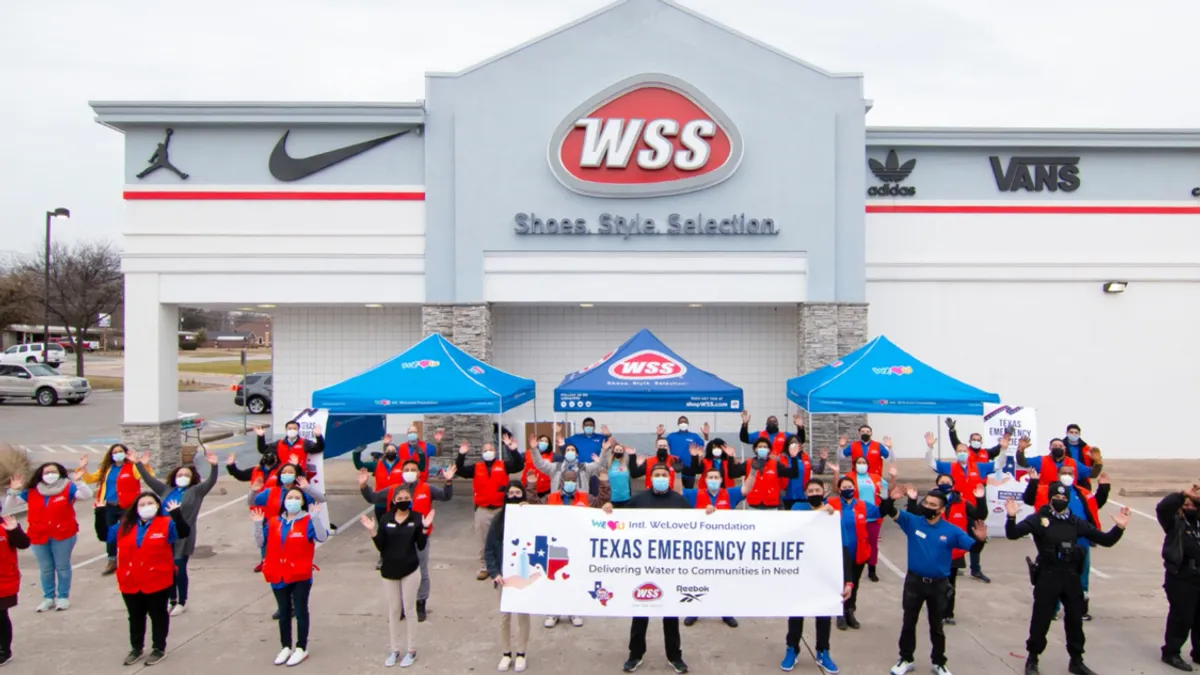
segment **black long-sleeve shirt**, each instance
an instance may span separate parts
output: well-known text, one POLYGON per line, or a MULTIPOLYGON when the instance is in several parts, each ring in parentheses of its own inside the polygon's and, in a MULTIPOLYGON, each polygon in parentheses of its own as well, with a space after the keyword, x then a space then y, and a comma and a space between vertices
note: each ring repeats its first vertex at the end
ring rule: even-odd
MULTIPOLYGON (((957 435, 955 428, 951 427, 948 430, 951 448, 956 448, 960 443, 959 437, 957 435)), ((1000 444, 996 444, 996 445, 986 450, 990 461, 994 459, 1001 454, 1002 448, 1000 444)), ((978 451, 972 449, 970 452, 974 453, 978 451)))
POLYGON ((1094 544, 1105 547, 1111 547, 1121 539, 1124 529, 1115 526, 1107 532, 1099 530, 1089 522, 1069 513, 1064 519, 1057 516, 1049 505, 1019 522, 1012 515, 1007 518, 1005 528, 1006 538, 1013 540, 1032 534, 1037 550, 1037 561, 1040 568, 1069 568, 1077 572, 1082 568, 1084 549, 1078 543, 1078 539, 1084 538, 1094 544))
MULTIPOLYGON (((635 456, 631 455, 629 464, 630 478, 638 478, 646 476, 647 466, 645 462, 641 463, 637 462, 635 456)), ((670 468, 676 472, 686 475, 685 470, 688 468, 678 457, 668 454, 667 461, 670 468)))
POLYGON ((525 464, 523 455, 519 452, 503 451, 498 451, 502 460, 497 459, 487 462, 481 459, 477 462, 466 463, 466 455, 460 453, 455 456, 456 475, 466 478, 474 478, 476 465, 483 464, 490 473, 492 462, 503 461, 506 473, 511 474, 520 473, 524 468, 525 464))
MULTIPOLYGON (((743 423, 740 428, 739 433, 739 439, 742 443, 751 444, 748 428, 748 423, 743 423)), ((799 439, 802 444, 807 441, 805 428, 797 425, 795 434, 799 439)), ((765 430, 755 431, 756 441, 758 437, 767 433, 765 430)))
MULTIPOLYGON (((718 464, 723 476, 728 479, 745 478, 747 462, 738 460, 724 455, 718 464)), ((684 469, 684 475, 689 476, 700 475, 704 473, 704 460, 713 461, 711 453, 707 452, 702 456, 692 456, 691 461, 684 469)))
POLYGON ((1187 497, 1181 492, 1166 495, 1156 506, 1156 517, 1165 534, 1162 555, 1168 576, 1189 581, 1200 586, 1200 522, 1189 522, 1180 512, 1187 497))
POLYGON ((251 482, 254 470, 258 469, 262 471, 265 477, 278 472, 282 465, 277 462, 269 468, 260 463, 252 467, 244 469, 239 469, 235 463, 226 465, 227 473, 240 482, 251 482))
MULTIPOLYGON (((370 486, 364 484, 360 489, 361 494, 367 502, 378 506, 386 506, 388 502, 388 494, 392 489, 391 487, 376 491, 372 490, 370 486)), ((451 482, 447 481, 442 488, 431 483, 428 485, 430 492, 430 497, 432 501, 450 501, 453 496, 453 486, 451 482)))
MULTIPOLYGON (((313 440, 304 439, 303 444, 303 449, 308 456, 311 456, 323 453, 325 445, 323 435, 316 435, 313 440)), ((269 451, 277 449, 279 441, 285 439, 273 439, 269 445, 264 436, 257 436, 257 449, 260 454, 265 454, 269 451)), ((289 458, 282 456, 278 458, 280 462, 286 463, 289 458)))
POLYGON ((418 551, 424 549, 427 544, 427 538, 421 514, 410 510, 402 521, 396 521, 397 512, 390 508, 379 520, 372 540, 381 556, 380 574, 384 579, 399 580, 419 570, 418 551))

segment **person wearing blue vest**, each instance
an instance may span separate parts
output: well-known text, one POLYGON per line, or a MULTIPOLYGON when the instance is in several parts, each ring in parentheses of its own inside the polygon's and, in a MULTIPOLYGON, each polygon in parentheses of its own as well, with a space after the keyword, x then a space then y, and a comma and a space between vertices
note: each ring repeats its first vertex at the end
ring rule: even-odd
MULTIPOLYGON (((657 438, 665 438, 668 443, 670 453, 680 461, 685 467, 691 462, 690 449, 692 445, 703 447, 708 438, 709 426, 706 422, 701 428, 701 435, 689 430, 689 422, 687 416, 679 416, 677 430, 666 435, 664 425, 658 425, 656 432, 657 438)), ((683 479, 683 487, 688 489, 695 488, 695 476, 685 473, 683 479)))
MULTIPOLYGON (((836 675, 840 670, 830 655, 831 617, 816 617, 816 661, 819 668, 827 675, 836 675)), ((805 499, 792 505, 791 511, 806 511, 821 510, 831 514, 835 513, 834 509, 826 504, 825 483, 821 479, 811 478, 805 486, 805 499)), ((794 669, 799 652, 799 644, 802 638, 804 617, 789 617, 785 639, 786 648, 785 655, 780 665, 781 670, 787 672, 794 669)), ((844 584, 842 596, 843 602, 848 601, 855 585, 852 580, 853 576, 854 556, 852 551, 844 547, 842 551, 844 584)), ((842 528, 845 532, 845 509, 843 509, 842 528)))
MULTIPOLYGON (((914 655, 916 644, 916 625, 923 607, 926 611, 931 641, 931 661, 933 675, 951 675, 946 666, 943 614, 947 603, 953 550, 969 550, 976 540, 987 540, 987 528, 985 520, 975 521, 971 535, 941 517, 947 506, 947 496, 935 491, 925 495, 914 513, 899 511, 890 502, 887 515, 892 516, 907 539, 907 572, 904 582, 902 598, 903 619, 899 643, 899 659, 889 672, 893 675, 904 675, 914 669, 914 655)), ((893 488, 891 495, 892 501, 907 494, 910 498, 917 493, 911 486, 900 485, 893 488)))

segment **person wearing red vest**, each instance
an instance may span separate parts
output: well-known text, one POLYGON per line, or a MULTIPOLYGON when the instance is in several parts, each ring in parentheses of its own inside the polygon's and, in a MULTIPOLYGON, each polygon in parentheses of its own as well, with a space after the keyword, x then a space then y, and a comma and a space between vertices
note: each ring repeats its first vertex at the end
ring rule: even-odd
MULTIPOLYGON (((360 470, 359 481, 360 491, 365 499, 376 506, 377 514, 380 505, 386 506, 394 502, 395 492, 402 487, 406 489, 412 501, 412 509, 421 516, 427 516, 433 512, 433 502, 451 501, 453 494, 453 479, 456 473, 456 466, 450 466, 441 475, 441 485, 435 485, 420 479, 418 460, 410 459, 403 463, 400 483, 381 490, 371 490, 367 483, 370 476, 365 469, 360 470)), ((419 565, 421 576, 417 591, 415 608, 419 622, 425 622, 427 614, 427 602, 431 588, 431 582, 429 569, 430 541, 418 551, 419 565)), ((383 558, 381 554, 377 570, 382 568, 383 558)), ((428 533, 432 535, 433 529, 431 525, 428 533)))
MULTIPOLYGON (((761 438, 766 440, 773 454, 785 454, 785 442, 794 435, 789 432, 781 432, 777 417, 773 415, 767 418, 765 429, 751 433, 748 428, 751 417, 749 411, 743 411, 741 415, 742 425, 739 431, 739 439, 742 443, 753 445, 761 438)), ((792 418, 796 428, 795 435, 799 437, 802 444, 806 442, 806 433, 803 416, 797 412, 792 418)))
MULTIPOLYGON (((267 519, 278 515, 283 511, 285 494, 294 487, 300 488, 307 502, 325 502, 324 491, 308 481, 306 475, 298 465, 288 464, 281 467, 277 475, 278 486, 269 488, 265 487, 265 483, 256 481, 251 483, 247 499, 252 513, 257 509, 263 509, 267 519)), ((260 549, 264 559, 254 568, 256 572, 261 572, 265 563, 266 550, 265 546, 260 549)))
POLYGON ((1017 459, 1018 466, 1036 471, 1039 476, 1039 483, 1046 485, 1056 482, 1061 468, 1065 466, 1072 466, 1075 470, 1075 479, 1082 483, 1091 476, 1091 470, 1089 466, 1078 462, 1067 454, 1065 442, 1061 439, 1055 438, 1049 442, 1049 454, 1037 457, 1026 457, 1026 451, 1032 444, 1028 437, 1024 437, 1018 442, 1017 459))
MULTIPOLYGON (((952 476, 942 473, 937 476, 935 490, 948 499, 943 518, 965 532, 970 533, 976 521, 986 521, 988 513, 985 496, 986 488, 982 482, 973 483, 973 493, 968 497, 959 490, 958 484, 952 476)), ((965 569, 967 550, 954 549, 952 553, 951 574, 949 578, 949 591, 942 619, 944 624, 955 625, 956 581, 961 569, 965 569)), ((917 492, 913 489, 909 494, 907 510, 915 515, 918 511, 917 492)))
POLYGON ((691 455, 691 465, 684 471, 693 475, 706 475, 710 470, 715 469, 721 474, 723 482, 721 487, 730 488, 735 487, 737 478, 742 478, 746 476, 747 464, 737 460, 736 452, 721 438, 714 438, 706 444, 704 452, 691 455))
MULTIPOLYGON (((927 445, 926 459, 935 474, 948 474, 953 481, 953 490, 962 496, 968 504, 968 511, 974 511, 976 487, 982 485, 986 486, 987 479, 999 469, 994 461, 977 461, 980 454, 967 445, 960 443, 954 445, 955 457, 953 461, 937 461, 933 455, 937 437, 931 432, 926 432, 925 437, 927 445)), ((970 576, 983 583, 991 583, 990 578, 981 571, 981 553, 987 542, 977 541, 970 552, 970 576)), ((968 522, 965 530, 969 532, 974 522, 968 522)), ((991 450, 979 451, 984 456, 990 455, 991 450)), ((1007 447, 1008 437, 1002 439, 1003 447, 1007 447)), ((983 438, 978 434, 972 434, 971 438, 983 438)), ((951 429, 952 438, 957 439, 956 433, 951 429)), ((955 586, 955 578, 951 578, 951 585, 955 586)), ((1001 446, 996 446, 997 452, 1001 446)))
MULTIPOLYGON (((887 498, 889 490, 889 480, 894 484, 897 470, 893 465, 889 470, 889 479, 885 480, 880 476, 868 473, 868 466, 866 457, 861 457, 853 461, 852 471, 846 475, 854 482, 857 496, 861 501, 878 506, 887 498)), ((869 578, 872 582, 878 582, 877 568, 879 551, 879 539, 882 525, 881 518, 872 517, 867 519, 867 531, 870 554, 868 558, 866 570, 869 578)))
POLYGON ((524 467, 524 459, 510 436, 499 455, 493 442, 486 442, 482 445, 479 462, 466 462, 471 447, 467 441, 462 442, 455 460, 456 473, 459 477, 472 480, 474 507, 474 530, 479 543, 479 570, 476 579, 482 581, 488 579, 485 555, 487 530, 496 514, 504 505, 505 491, 509 483, 509 475, 521 473, 524 467))
POLYGON ((676 476, 684 471, 684 464, 676 457, 670 453, 669 445, 665 438, 656 439, 655 455, 648 458, 639 458, 631 467, 631 478, 645 477, 645 489, 651 489, 651 474, 655 466, 662 465, 668 467, 670 488, 675 491, 676 476))
POLYGON ((242 469, 237 466, 235 453, 231 453, 226 459, 226 470, 228 474, 238 481, 248 483, 261 481, 265 488, 277 487, 278 483, 278 472, 282 466, 274 452, 269 451, 260 457, 259 463, 250 468, 242 469))
POLYGON ((747 476, 753 473, 755 477, 752 488, 745 497, 749 508, 761 510, 777 509, 781 506, 782 480, 800 478, 800 462, 796 460, 800 446, 794 445, 778 460, 771 458, 772 446, 767 438, 760 436, 755 442, 753 459, 747 461, 747 476), (793 460, 785 463, 785 458, 793 460))
POLYGON ((20 585, 20 573, 16 551, 30 547, 30 539, 15 519, 5 514, 0 519, 0 667, 13 660, 12 646, 13 628, 7 611, 17 605, 20 585))
POLYGON ((416 611, 416 600, 420 578, 420 552, 428 546, 428 537, 432 530, 435 512, 429 509, 429 485, 418 482, 417 461, 409 459, 405 463, 406 472, 411 469, 414 481, 390 486, 384 492, 390 496, 383 518, 377 521, 365 515, 359 520, 372 535, 372 540, 384 563, 380 569, 387 606, 391 650, 385 660, 384 665, 408 667, 416 661, 416 622, 407 621, 405 645, 402 650, 400 624, 406 615, 416 611), (420 496, 424 499, 426 512, 419 511, 416 504, 420 496))
MULTIPOLYGON (((684 487, 682 493, 693 508, 705 510, 708 515, 718 510, 730 510, 736 508, 743 499, 745 494, 752 490, 755 478, 753 474, 748 475, 741 487, 724 487, 724 477, 719 469, 713 468, 704 473, 702 487, 695 489, 684 487)), ((734 628, 739 627, 735 617, 722 617, 723 623, 734 628)), ((684 626, 693 626, 699 618, 693 616, 684 618, 684 626)), ((693 457, 701 456, 698 448, 693 448, 693 457)))
POLYGON ((321 425, 315 425, 313 429, 313 440, 304 439, 299 434, 299 422, 290 419, 285 425, 285 437, 269 445, 265 439, 266 429, 258 426, 255 430, 257 437, 257 447, 260 454, 265 455, 269 452, 274 452, 281 463, 291 463, 300 466, 306 474, 311 475, 312 471, 309 465, 309 459, 313 456, 323 453, 325 444, 321 425))
POLYGON ((275 665, 296 666, 308 658, 309 610, 308 603, 313 581, 315 545, 328 539, 329 531, 310 517, 324 508, 322 503, 309 501, 310 496, 298 487, 291 487, 284 494, 284 508, 278 516, 268 518, 262 508, 252 511, 252 519, 257 526, 255 532, 256 542, 267 550, 263 568, 264 579, 270 584, 278 606, 276 614, 278 622, 282 648, 274 660, 275 665), (296 620, 296 640, 292 640, 292 617, 296 620))
POLYGON ((884 472, 882 461, 889 458, 892 444, 890 437, 884 437, 882 443, 872 440, 873 431, 869 425, 862 425, 859 429, 860 439, 848 444, 847 436, 840 436, 839 443, 842 448, 842 456, 856 460, 860 457, 866 457, 868 464, 868 472, 874 475, 882 476, 884 472))
POLYGON ((806 501, 805 487, 814 474, 820 474, 825 473, 829 450, 822 448, 815 462, 803 448, 804 439, 802 435, 789 437, 786 443, 787 452, 780 455, 785 463, 790 462, 791 448, 794 444, 799 447, 796 461, 801 475, 799 479, 781 481, 782 490, 781 499, 783 510, 790 510, 795 503, 806 501))
POLYGON ((169 628, 168 598, 175 579, 174 546, 177 540, 191 535, 191 528, 182 515, 179 502, 169 502, 164 506, 155 493, 147 491, 137 496, 134 505, 125 511, 120 522, 112 526, 108 533, 108 541, 117 547, 117 580, 128 614, 131 650, 123 665, 132 665, 143 659, 147 616, 151 626, 151 652, 145 659, 145 665, 154 665, 166 658, 166 644, 169 628), (163 516, 164 509, 170 516, 163 516))
POLYGON ((879 505, 861 500, 855 479, 847 474, 838 479, 838 495, 827 500, 828 505, 841 514, 842 545, 853 561, 851 573, 845 580, 854 584, 850 596, 845 600, 843 616, 837 619, 838 630, 857 629, 861 626, 855 617, 857 593, 863 571, 869 561, 871 553, 870 540, 867 526, 869 520, 878 520, 891 509, 888 496, 884 495, 879 505))
MULTIPOLYGON (((96 485, 95 526, 97 537, 102 541, 107 541, 107 535, 111 528, 120 521, 125 511, 131 507, 142 489, 140 472, 135 467, 128 448, 123 444, 118 443, 110 446, 101 462, 99 469, 92 473, 86 473, 87 457, 81 459, 80 466, 85 472, 83 481, 92 485, 96 485)), ((101 575, 107 576, 116 572, 117 566, 116 562, 117 552, 115 544, 108 544, 107 548, 108 562, 101 575)))
POLYGON ((38 467, 26 483, 19 474, 12 477, 8 494, 3 505, 3 513, 15 512, 21 502, 27 506, 28 535, 39 569, 43 600, 37 608, 38 612, 69 609, 69 596, 72 576, 71 559, 79 528, 74 507, 77 498, 90 499, 93 491, 82 481, 82 469, 75 472, 75 482, 69 481, 65 466, 52 461, 38 467))
MULTIPOLYGON (((421 480, 427 482, 428 476, 429 457, 437 456, 437 444, 441 444, 444 437, 444 429, 439 427, 435 431, 432 444, 419 439, 418 428, 415 423, 408 426, 405 442, 397 446, 398 459, 401 463, 411 459, 418 460, 421 470, 421 480)), ((393 441, 389 433, 383 440, 387 445, 393 441)))
POLYGON ((551 446, 549 436, 544 434, 534 438, 530 437, 529 448, 525 454, 524 462, 525 464, 520 481, 523 486, 527 484, 531 473, 535 475, 536 479, 533 488, 539 497, 543 497, 551 493, 551 479, 549 475, 538 470, 534 460, 534 454, 538 455, 543 462, 549 463, 553 461, 554 452, 551 446))
MULTIPOLYGON (((586 486, 580 485, 580 473, 569 469, 561 473, 560 490, 549 493, 544 499, 531 493, 533 480, 528 481, 526 488, 530 503, 558 506, 562 505, 590 508, 607 508, 611 512, 612 506, 610 501, 611 491, 608 473, 603 471, 598 473, 599 486, 597 495, 589 495, 586 486)), ((545 628, 554 628, 562 618, 558 615, 546 616, 544 623, 545 628)), ((582 616, 569 616, 573 626, 581 628, 584 624, 582 616)))
MULTIPOLYGON (((967 447, 974 460, 981 463, 995 460, 1008 447, 1012 437, 1006 434, 1001 438, 1001 442, 989 448, 983 448, 983 435, 977 432, 970 434, 967 447)), ((957 448, 962 444, 957 434, 955 420, 947 417, 945 421, 948 431, 950 447, 957 448)))

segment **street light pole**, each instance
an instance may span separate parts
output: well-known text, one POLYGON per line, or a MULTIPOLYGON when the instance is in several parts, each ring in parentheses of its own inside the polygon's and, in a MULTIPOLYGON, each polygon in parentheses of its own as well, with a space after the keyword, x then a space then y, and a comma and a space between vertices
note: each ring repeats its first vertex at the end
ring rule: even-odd
MULTIPOLYGON (((68 209, 60 207, 46 213, 46 235, 44 257, 44 327, 42 345, 42 363, 48 363, 48 351, 50 316, 50 270, 51 248, 51 223, 53 218, 57 217, 70 218, 70 213, 68 209)), ((76 344, 76 349, 80 348, 76 344)))

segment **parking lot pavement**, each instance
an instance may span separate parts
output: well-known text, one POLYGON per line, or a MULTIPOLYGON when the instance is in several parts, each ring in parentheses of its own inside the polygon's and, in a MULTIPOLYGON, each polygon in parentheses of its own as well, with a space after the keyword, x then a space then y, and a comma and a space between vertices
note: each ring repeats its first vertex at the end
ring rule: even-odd
MULTIPOLYGON (((257 558, 244 505, 245 485, 222 475, 199 520, 198 554, 190 561, 191 595, 187 613, 172 619, 168 659, 149 672, 167 675, 204 671, 248 675, 280 672, 270 663, 278 648, 273 598, 261 576, 251 572, 257 558)), ((309 662, 299 667, 317 673, 358 673, 380 669, 387 652, 387 629, 373 546, 357 519, 366 506, 354 490, 348 461, 330 461, 332 521, 346 525, 317 552, 309 662)), ((12 673, 142 673, 146 668, 119 665, 127 650, 125 610, 112 577, 101 578, 103 547, 90 533, 91 511, 79 504, 81 529, 70 612, 37 614, 32 610, 39 598, 34 560, 26 551, 20 554, 23 576, 20 606, 12 610, 17 658, 8 668, 12 673)), ((500 654, 496 643, 498 598, 490 583, 475 581, 476 560, 468 482, 457 480, 455 501, 438 506, 438 529, 432 540, 432 589, 429 621, 418 625, 416 672, 446 675, 493 671, 500 654)), ((1114 549, 1095 552, 1087 662, 1101 675, 1172 672, 1157 661, 1166 606, 1161 594, 1160 531, 1156 523, 1136 514, 1125 538, 1114 549)), ((993 540, 984 551, 984 568, 994 583, 959 580, 958 626, 947 627, 949 668, 958 675, 1008 675, 1021 670, 1031 600, 1023 556, 1032 553, 1032 542, 993 540)), ((845 675, 884 675, 895 661, 905 549, 902 534, 889 522, 884 529, 882 552, 896 572, 881 564, 879 583, 865 581, 859 599, 860 631, 834 632, 831 652, 845 675)), ((682 629, 684 656, 694 672, 746 675, 776 672, 783 653, 785 619, 744 619, 736 630, 710 619, 682 629)), ((548 631, 535 616, 529 651, 529 672, 597 675, 617 672, 627 655, 628 619, 588 619, 582 629, 563 624, 548 631)), ((1062 622, 1053 623, 1042 669, 1045 673, 1066 672, 1062 622)), ((660 629, 652 622, 647 659, 639 672, 667 673, 660 629)), ((928 672, 928 633, 924 621, 918 629, 917 672, 928 672)), ((1137 499, 1126 502, 1144 514, 1153 514, 1154 499, 1137 499)), ((803 658, 796 673, 817 673, 815 666, 803 658)), ((813 641, 812 626, 804 637, 813 641)))

